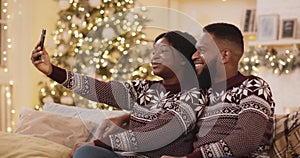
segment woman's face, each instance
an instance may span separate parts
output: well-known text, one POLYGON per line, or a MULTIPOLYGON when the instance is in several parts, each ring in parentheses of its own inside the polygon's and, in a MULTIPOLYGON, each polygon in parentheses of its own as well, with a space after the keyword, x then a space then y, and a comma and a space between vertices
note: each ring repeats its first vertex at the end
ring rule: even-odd
POLYGON ((161 77, 165 79, 168 78, 173 77, 175 72, 180 70, 181 69, 177 66, 180 66, 179 62, 181 62, 181 54, 174 48, 171 45, 166 38, 160 38, 154 45, 154 49, 153 56, 151 60, 151 63, 153 71, 154 74, 161 77))

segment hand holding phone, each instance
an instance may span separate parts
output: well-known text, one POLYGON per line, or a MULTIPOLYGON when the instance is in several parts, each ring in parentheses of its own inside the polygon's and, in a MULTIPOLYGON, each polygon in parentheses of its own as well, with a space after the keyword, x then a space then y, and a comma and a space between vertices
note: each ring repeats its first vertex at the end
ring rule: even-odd
MULTIPOLYGON (((40 45, 41 50, 43 50, 44 46, 45 37, 46 33, 46 29, 44 28, 43 27, 40 39, 39 47, 40 45)), ((39 57, 36 57, 36 60, 41 60, 41 56, 37 56, 39 57)))

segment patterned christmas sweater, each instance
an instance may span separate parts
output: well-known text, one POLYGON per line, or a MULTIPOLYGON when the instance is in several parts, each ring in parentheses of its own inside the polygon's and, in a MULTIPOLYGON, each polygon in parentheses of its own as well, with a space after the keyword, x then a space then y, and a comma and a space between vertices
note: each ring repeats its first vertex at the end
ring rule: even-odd
POLYGON ((197 134, 197 140, 194 144, 194 152, 186 156, 189 158, 211 158, 228 156, 237 157, 258 157, 258 155, 268 156, 272 133, 274 114, 274 103, 269 85, 265 81, 258 77, 252 76, 244 76, 238 72, 238 75, 227 80, 227 83, 222 83, 212 86, 207 92, 207 98, 201 98, 201 99, 205 106, 202 107, 202 111, 197 118, 197 126, 199 130, 197 134), (221 90, 222 85, 226 86, 225 90, 221 90))
POLYGON ((90 100, 108 104, 112 106, 132 111, 129 124, 129 130, 119 133, 110 135, 104 139, 94 141, 95 145, 107 148, 111 150, 136 152, 149 157, 159 157, 163 155, 183 156, 193 151, 193 141, 195 140, 196 108, 199 104, 199 89, 189 87, 184 90, 178 85, 165 85, 158 81, 137 80, 129 82, 121 82, 115 81, 105 82, 86 76, 53 66, 53 72, 49 77, 78 94, 90 100))

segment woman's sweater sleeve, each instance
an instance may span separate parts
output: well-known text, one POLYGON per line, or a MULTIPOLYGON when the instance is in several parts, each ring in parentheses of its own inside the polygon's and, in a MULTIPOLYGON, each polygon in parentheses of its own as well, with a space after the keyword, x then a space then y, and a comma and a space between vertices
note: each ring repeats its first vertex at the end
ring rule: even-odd
POLYGON ((148 123, 144 126, 120 133, 110 135, 105 139, 100 141, 107 143, 105 144, 108 146, 104 146, 100 143, 96 143, 100 140, 94 140, 95 144, 103 147, 111 146, 111 148, 106 148, 108 149, 124 151, 140 152, 144 152, 153 150, 161 148, 169 144, 174 141, 182 135, 186 134, 192 130, 195 125, 196 118, 194 110, 187 104, 183 102, 177 101, 178 108, 170 110, 165 113, 161 114, 158 118, 148 123))
POLYGON ((72 72, 58 67, 53 65, 53 71, 48 77, 61 84, 65 87, 71 90, 77 94, 83 97, 92 101, 108 104, 115 107, 129 110, 133 107, 133 102, 131 97, 129 91, 123 83, 115 81, 104 82, 91 77, 72 72))

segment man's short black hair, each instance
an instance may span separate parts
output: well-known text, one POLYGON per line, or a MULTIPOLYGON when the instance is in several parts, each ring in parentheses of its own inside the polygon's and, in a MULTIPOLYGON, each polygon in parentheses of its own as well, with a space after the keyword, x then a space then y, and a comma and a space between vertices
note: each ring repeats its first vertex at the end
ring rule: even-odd
POLYGON ((244 45, 243 36, 240 30, 234 25, 226 23, 215 23, 207 25, 203 28, 203 32, 207 32, 214 35, 217 39, 226 40, 236 43, 240 48, 243 53, 244 51, 244 45))

